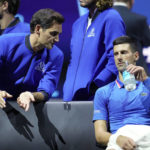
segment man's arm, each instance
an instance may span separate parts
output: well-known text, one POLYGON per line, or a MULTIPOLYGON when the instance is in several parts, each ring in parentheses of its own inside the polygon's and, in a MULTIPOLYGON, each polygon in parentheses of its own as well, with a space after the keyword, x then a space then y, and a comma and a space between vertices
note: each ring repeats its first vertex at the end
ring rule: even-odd
POLYGON ((135 149, 136 145, 136 143, 129 137, 120 135, 118 136, 115 134, 111 134, 111 133, 107 131, 107 124, 105 120, 98 120, 94 122, 95 131, 96 141, 100 144, 104 146, 108 146, 107 145, 109 141, 110 137, 114 139, 110 139, 113 140, 115 140, 115 143, 121 147, 122 149, 133 150, 135 149))
POLYGON ((63 53, 55 46, 54 48, 53 46, 55 53, 56 51, 56 57, 54 54, 50 57, 49 56, 49 61, 52 61, 51 59, 54 59, 52 65, 49 65, 42 79, 40 80, 39 85, 37 88, 37 92, 32 92, 34 93, 29 92, 29 91, 21 93, 19 97, 17 98, 17 102, 20 106, 21 107, 27 111, 28 111, 30 104, 30 102, 40 101, 44 101, 48 99, 54 91, 56 88, 58 82, 62 67, 63 61, 63 53), (52 56, 55 58, 51 58, 52 56))
POLYGON ((107 146, 107 144, 111 135, 111 133, 107 131, 107 124, 105 120, 96 120, 94 123, 95 133, 96 141, 100 144, 104 146, 107 146))

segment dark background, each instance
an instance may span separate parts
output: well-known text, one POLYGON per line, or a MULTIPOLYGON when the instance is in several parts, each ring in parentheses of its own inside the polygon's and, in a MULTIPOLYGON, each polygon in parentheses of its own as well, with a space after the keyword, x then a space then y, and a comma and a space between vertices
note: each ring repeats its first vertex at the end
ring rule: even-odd
MULTIPOLYGON (((56 44, 63 52, 65 57, 64 62, 64 64, 60 80, 58 87, 59 95, 59 97, 62 97, 62 86, 65 79, 66 71, 67 66, 69 62, 69 54, 70 56, 69 49, 70 49, 69 47, 71 35, 71 28, 74 21, 79 17, 79 13, 77 3, 78 0, 21 0, 21 2, 19 12, 24 17, 24 21, 29 23, 33 14, 38 10, 44 8, 51 8, 59 12, 65 17, 65 21, 63 25, 63 31, 61 35, 60 36, 60 42, 56 44)), ((132 10, 135 12, 145 15, 148 19, 148 24, 150 24, 150 0, 135 0, 135 4, 132 10)), ((54 98, 56 96, 57 98, 57 92, 55 96, 54 94, 54 98)))

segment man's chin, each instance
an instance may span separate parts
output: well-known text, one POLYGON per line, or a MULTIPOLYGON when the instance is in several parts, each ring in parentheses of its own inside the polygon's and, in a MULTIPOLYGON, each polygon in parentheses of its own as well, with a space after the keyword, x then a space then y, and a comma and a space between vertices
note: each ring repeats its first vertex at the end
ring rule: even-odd
POLYGON ((87 8, 86 4, 82 2, 80 2, 80 6, 86 8, 87 8))
POLYGON ((117 67, 117 68, 119 72, 123 72, 125 69, 125 67, 117 67))

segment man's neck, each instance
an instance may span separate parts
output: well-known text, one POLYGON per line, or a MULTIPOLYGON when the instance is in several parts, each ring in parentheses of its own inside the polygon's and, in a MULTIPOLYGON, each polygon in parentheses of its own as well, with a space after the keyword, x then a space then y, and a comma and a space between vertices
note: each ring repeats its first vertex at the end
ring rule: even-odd
POLYGON ((14 19, 14 16, 9 14, 5 14, 1 20, 0 21, 0 25, 1 29, 6 29, 9 25, 14 19))
POLYGON ((119 72, 119 79, 122 83, 123 81, 123 77, 121 72, 119 72))
POLYGON ((93 4, 89 9, 88 7, 89 11, 89 17, 92 18, 93 17, 96 10, 96 4, 93 4))
POLYGON ((37 38, 38 35, 34 33, 30 34, 30 39, 29 37, 30 44, 34 52, 37 52, 43 49, 44 47, 41 45, 40 45, 38 41, 38 36, 37 38))

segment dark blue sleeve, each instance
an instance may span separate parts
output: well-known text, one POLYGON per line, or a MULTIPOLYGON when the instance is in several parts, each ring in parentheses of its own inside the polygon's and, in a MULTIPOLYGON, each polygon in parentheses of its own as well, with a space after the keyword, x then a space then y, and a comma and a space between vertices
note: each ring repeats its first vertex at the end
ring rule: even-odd
MULTIPOLYGON (((7 58, 7 54, 8 48, 7 49, 8 45, 7 47, 7 42, 5 42, 9 40, 5 40, 5 36, 1 36, 0 39, 0 69, 4 66, 4 62, 5 63, 7 58)), ((9 43, 9 42, 8 41, 8 43, 9 43)))
POLYGON ((59 79, 62 67, 63 62, 63 58, 64 58, 62 51, 61 53, 59 53, 53 62, 52 66, 48 68, 44 76, 40 81, 39 86, 38 85, 37 91, 46 91, 44 92, 48 93, 50 99, 51 94, 53 93, 57 86, 59 79))

